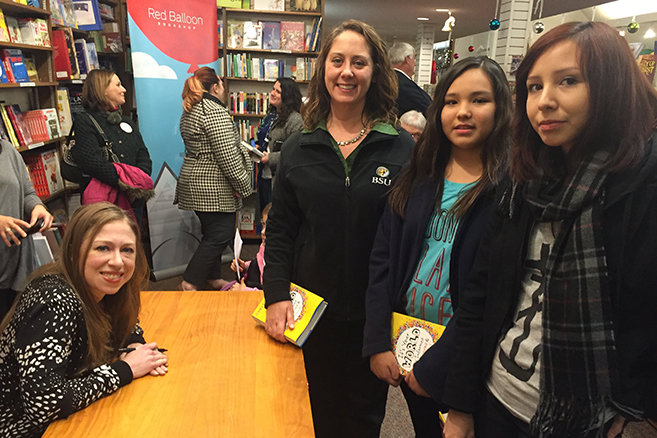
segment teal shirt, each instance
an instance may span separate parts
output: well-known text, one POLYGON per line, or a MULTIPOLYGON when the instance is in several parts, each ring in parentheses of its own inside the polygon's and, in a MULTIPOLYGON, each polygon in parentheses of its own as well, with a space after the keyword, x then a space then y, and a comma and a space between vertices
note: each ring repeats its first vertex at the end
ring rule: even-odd
POLYGON ((414 275, 408 287, 406 298, 407 298, 406 313, 410 316, 435 323, 446 325, 453 314, 451 298, 449 291, 449 270, 452 246, 458 225, 458 219, 453 215, 446 214, 452 206, 465 191, 472 186, 472 183, 456 183, 446 180, 440 207, 435 209, 428 223, 423 244, 423 250, 414 275))

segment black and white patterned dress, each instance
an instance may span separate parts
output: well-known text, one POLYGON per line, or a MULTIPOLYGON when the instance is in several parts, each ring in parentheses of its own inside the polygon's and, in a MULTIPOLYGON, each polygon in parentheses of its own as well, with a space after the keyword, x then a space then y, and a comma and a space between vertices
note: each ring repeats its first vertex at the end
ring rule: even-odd
MULTIPOLYGON (((80 373, 88 350, 87 335, 81 301, 65 280, 57 275, 47 275, 34 279, 27 287, 9 324, 0 337, 0 438, 27 437, 40 437, 52 421, 65 418, 132 381, 132 373, 127 363, 120 361, 103 365, 80 373)), ((142 329, 137 325, 129 342, 143 342, 142 329)))

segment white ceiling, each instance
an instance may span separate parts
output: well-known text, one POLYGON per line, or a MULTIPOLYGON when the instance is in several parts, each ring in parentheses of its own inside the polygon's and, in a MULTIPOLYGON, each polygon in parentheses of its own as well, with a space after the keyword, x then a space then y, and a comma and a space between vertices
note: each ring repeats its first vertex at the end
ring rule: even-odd
MULTIPOLYGON (((456 18, 456 25, 453 31, 453 39, 488 31, 488 23, 495 16, 496 0, 329 0, 325 0, 325 33, 343 21, 351 18, 364 21, 373 26, 388 43, 396 40, 414 42, 417 34, 418 24, 427 23, 436 25, 436 42, 447 38, 447 34, 440 31, 448 15, 444 12, 436 12, 436 8, 449 9, 456 18), (416 17, 428 17, 429 21, 418 21, 416 17)), ((600 0, 544 0, 543 18, 606 3, 600 0)), ((623 0, 645 5, 653 4, 655 0, 623 0)), ((596 11, 596 21, 603 19, 604 11, 596 11)), ((620 9, 624 11, 630 10, 625 6, 620 9)))

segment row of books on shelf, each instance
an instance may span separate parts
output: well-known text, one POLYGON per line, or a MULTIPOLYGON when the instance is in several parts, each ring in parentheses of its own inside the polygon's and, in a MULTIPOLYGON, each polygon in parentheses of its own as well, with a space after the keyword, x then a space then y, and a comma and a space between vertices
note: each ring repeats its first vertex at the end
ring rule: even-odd
POLYGON ((0 83, 38 82, 38 76, 35 59, 32 57, 25 57, 20 49, 2 49, 0 52, 0 83))
MULTIPOLYGON (((250 9, 266 11, 286 11, 286 0, 217 0, 217 7, 219 8, 223 7, 241 9, 250 9)), ((321 11, 321 0, 290 0, 287 10, 295 12, 316 12, 321 11)))
POLYGON ((83 39, 74 39, 70 29, 61 29, 52 31, 53 45, 54 50, 53 54, 55 71, 55 75, 57 79, 78 79, 85 78, 89 71, 100 67, 96 46, 94 42, 88 42, 83 39))
POLYGON ((99 52, 107 52, 118 53, 123 52, 123 45, 118 23, 111 22, 113 23, 103 23, 103 31, 93 31, 89 32, 89 36, 93 39, 99 52))
POLYGON ((28 171, 33 186, 38 197, 46 197, 54 194, 64 189, 64 182, 61 176, 60 167, 59 152, 55 149, 44 151, 45 152, 25 154, 23 158, 27 166, 28 171))
POLYGON ((0 123, 0 138, 10 141, 16 148, 25 147, 42 142, 61 137, 62 135, 59 123, 59 117, 55 108, 39 109, 25 112, 21 112, 19 105, 1 104, 0 109, 2 123, 0 123))
POLYGON ((50 47, 51 45, 47 21, 41 18, 17 18, 4 15, 2 9, 0 9, 0 42, 8 42, 33 45, 38 46, 50 47))
POLYGON ((112 6, 100 3, 96 0, 50 0, 51 19, 53 24, 67 26, 73 28, 77 28, 88 31, 103 30, 103 25, 102 18, 110 19, 114 20, 114 11, 112 6))
POLYGON ((269 94, 266 93, 229 92, 229 107, 231 112, 235 114, 262 114, 266 113, 269 103, 269 94))
POLYGON ((236 120, 235 123, 238 129, 240 136, 241 140, 248 141, 252 138, 256 138, 256 135, 259 124, 259 121, 253 122, 247 118, 242 120, 236 120))
MULTIPOLYGON (((232 49, 261 49, 304 52, 302 51, 313 52, 319 50, 322 18, 318 16, 306 28, 306 23, 298 21, 243 21, 231 19, 227 21, 227 48, 232 49)), ((220 35, 220 44, 223 45, 223 39, 220 35)), ((221 35, 222 24, 220 23, 219 30, 221 35)))
POLYGON ((227 55, 227 71, 229 77, 255 79, 270 81, 274 81, 280 77, 286 77, 294 79, 298 81, 307 81, 311 78, 316 62, 316 58, 302 58, 268 59, 253 57, 248 53, 235 53, 227 55))

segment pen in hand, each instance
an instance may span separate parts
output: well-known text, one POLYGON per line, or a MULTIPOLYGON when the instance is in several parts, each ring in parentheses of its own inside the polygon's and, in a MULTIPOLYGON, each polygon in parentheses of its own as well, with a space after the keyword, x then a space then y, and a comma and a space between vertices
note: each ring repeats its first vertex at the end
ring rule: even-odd
MULTIPOLYGON (((118 352, 123 353, 129 353, 135 350, 137 348, 133 348, 131 347, 129 348, 120 348, 119 347, 118 352)), ((156 349, 160 352, 165 352, 169 350, 162 348, 161 348, 156 349)))

